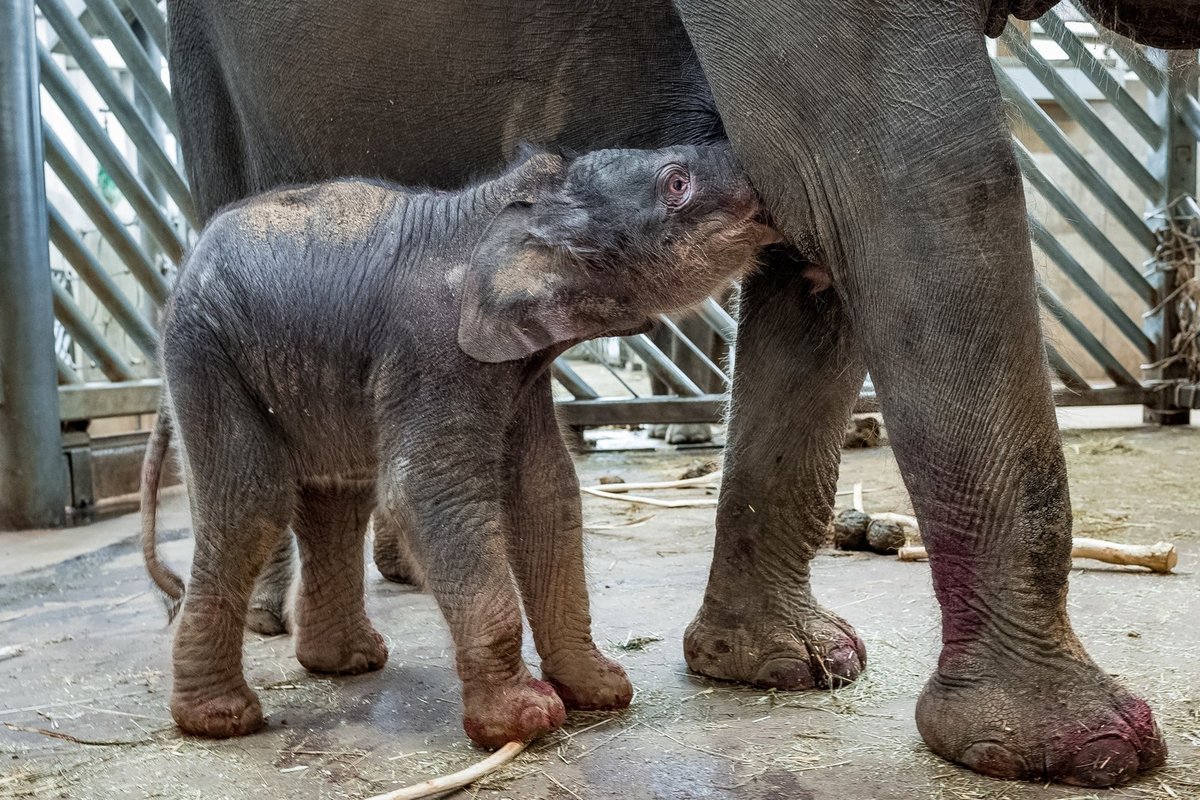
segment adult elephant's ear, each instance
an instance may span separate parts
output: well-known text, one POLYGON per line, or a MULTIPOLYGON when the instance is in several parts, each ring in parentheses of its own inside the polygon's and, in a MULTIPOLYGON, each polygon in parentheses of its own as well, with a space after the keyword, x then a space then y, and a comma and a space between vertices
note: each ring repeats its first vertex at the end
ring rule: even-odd
POLYGON ((532 233, 535 211, 529 204, 517 202, 506 207, 490 225, 472 254, 463 288, 458 341, 464 352, 480 361, 494 363, 521 359, 558 345, 585 340, 615 329, 631 328, 642 322, 644 315, 620 302, 613 282, 621 276, 608 274, 605 281, 597 280, 586 263, 572 254, 568 247, 550 243, 532 233))

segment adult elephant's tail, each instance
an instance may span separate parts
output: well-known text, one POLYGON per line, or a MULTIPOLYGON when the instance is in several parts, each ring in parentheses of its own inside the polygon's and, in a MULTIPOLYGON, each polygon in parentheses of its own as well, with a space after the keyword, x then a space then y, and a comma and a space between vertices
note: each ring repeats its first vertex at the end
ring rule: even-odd
POLYGON ((150 438, 144 458, 141 479, 141 506, 142 524, 141 537, 144 560, 148 574, 156 586, 163 592, 169 620, 173 620, 182 603, 185 587, 182 578, 162 562, 157 549, 156 517, 158 493, 163 467, 171 437, 170 422, 167 412, 167 405, 164 401, 160 406, 155 426, 150 438))

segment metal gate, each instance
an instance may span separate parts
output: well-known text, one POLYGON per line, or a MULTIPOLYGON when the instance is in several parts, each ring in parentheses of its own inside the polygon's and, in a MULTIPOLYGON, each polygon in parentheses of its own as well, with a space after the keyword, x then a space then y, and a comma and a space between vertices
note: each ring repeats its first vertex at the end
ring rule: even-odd
MULTIPOLYGON (((99 493, 91 460, 98 445, 140 448, 145 432, 99 436, 99 421, 153 413, 158 401, 156 314, 197 222, 175 143, 178 127, 163 74, 166 25, 156 0, 0 0, 0 133, 0 224, 6 244, 0 265, 0 528, 63 523, 67 507, 87 511, 99 493)), ((1032 240, 1046 262, 1038 290, 1052 333, 1047 355, 1059 381, 1055 398, 1069 405, 1142 403, 1152 419, 1166 423, 1186 421, 1189 408, 1200 407, 1194 277, 1200 215, 1196 202, 1196 145, 1200 130, 1196 53, 1167 53, 1140 48, 1093 25, 1078 10, 1064 4, 1030 26, 1012 26, 998 44, 993 64, 1015 124, 1014 146, 1030 193, 1032 240)), ((720 420, 736 345, 736 324, 726 309, 710 300, 698 316, 730 353, 724 363, 672 319, 661 320, 669 348, 644 335, 594 343, 559 360, 553 369, 563 418, 572 426, 720 420), (705 381, 673 361, 667 352, 685 352, 710 380, 705 381), (667 394, 652 394, 646 376, 654 377, 667 394)), ((875 410, 869 383, 858 410, 875 410)))

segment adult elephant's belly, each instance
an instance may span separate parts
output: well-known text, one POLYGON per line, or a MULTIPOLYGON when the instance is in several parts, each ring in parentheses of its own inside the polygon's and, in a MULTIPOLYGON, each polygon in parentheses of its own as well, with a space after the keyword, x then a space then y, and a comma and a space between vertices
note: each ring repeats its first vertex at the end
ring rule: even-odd
POLYGON ((333 5, 316 0, 275 0, 251 5, 207 2, 202 36, 218 64, 239 127, 247 193, 283 182, 362 174, 437 187, 455 187, 504 162, 520 141, 577 150, 609 146, 651 146, 721 137, 721 126, 693 50, 669 0, 653 0, 621 6, 572 0, 524 4, 507 2, 396 2, 389 0, 333 5))

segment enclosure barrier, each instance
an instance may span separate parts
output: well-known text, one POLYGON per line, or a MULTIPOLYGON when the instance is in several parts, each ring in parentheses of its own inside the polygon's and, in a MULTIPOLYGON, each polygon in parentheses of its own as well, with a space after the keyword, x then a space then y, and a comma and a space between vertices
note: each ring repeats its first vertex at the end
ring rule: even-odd
MULTIPOLYGON (((5 243, 0 262, 0 528, 57 525, 69 520, 68 507, 85 514, 94 501, 92 420, 154 413, 158 402, 156 313, 199 222, 173 142, 180 130, 160 66, 168 43, 163 11, 151 0, 0 0, 0 175, 0 229, 5 243), (47 199, 46 175, 64 189, 72 207, 47 199), (113 198, 126 202, 136 224, 123 223, 113 198), (81 163, 80 153, 95 161, 101 174, 94 178, 81 163), (90 224, 86 236, 70 224, 71 213, 90 224), (59 60, 65 55, 79 72, 74 82, 59 60), (57 112, 54 126, 38 94, 57 112), (105 105, 102 119, 94 112, 95 97, 105 105), (52 270, 52 252, 63 267, 52 270)), ((1084 191, 1065 190, 1016 135, 1013 147, 1028 189, 1071 226, 1082 245, 1136 297, 1142 319, 1130 314, 1084 264, 1084 252, 1065 243, 1036 212, 1029 219, 1033 244, 1138 355, 1140 371, 1121 361, 1081 317, 1084 308, 1040 282, 1037 295, 1045 312, 1109 381, 1095 386, 1082 376, 1086 366, 1049 342, 1046 355, 1057 380, 1056 401, 1064 405, 1145 404, 1147 419, 1166 424, 1183 423, 1200 403, 1200 295, 1195 276, 1200 257, 1200 209, 1196 202, 1196 145, 1200 135, 1197 53, 1167 53, 1139 47, 1090 24, 1078 9, 1063 4, 1023 31, 1011 26, 1000 41, 1005 52, 992 61, 997 80, 1012 114, 1084 191), (1028 74, 1133 187, 1133 197, 1116 186, 1080 150, 1016 76, 1028 74), (1080 91, 1082 84, 1110 105, 1135 134, 1133 143, 1118 135, 1080 91), (1094 201, 1120 228, 1140 255, 1132 259, 1083 208, 1094 201), (1146 90, 1143 104, 1114 73, 1117 59, 1146 90), (1034 43, 1053 42, 1065 56, 1051 63, 1034 43)), ((711 299, 697 311, 702 329, 729 348, 723 362, 673 318, 661 317, 659 335, 622 338, 622 352, 665 386, 668 394, 638 393, 604 355, 595 360, 625 393, 606 397, 584 373, 601 374, 564 358, 553 366, 553 378, 568 398, 558 402, 564 423, 576 427, 720 420, 736 354, 736 322, 723 306, 711 299), (667 353, 686 354, 687 369, 667 353)), ((869 381, 858 403, 858 411, 878 410, 869 381)), ((136 434, 119 438, 123 448, 139 440, 136 434)))

